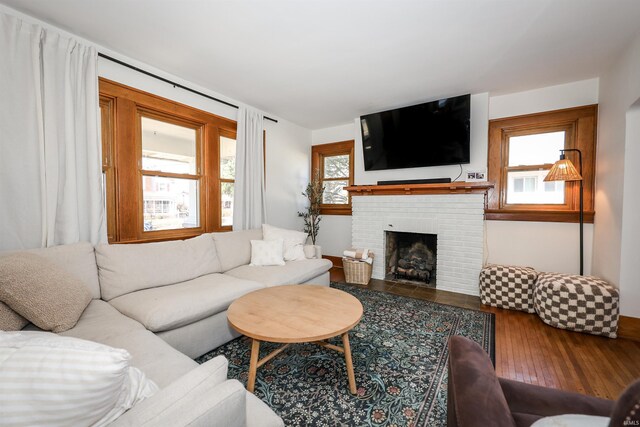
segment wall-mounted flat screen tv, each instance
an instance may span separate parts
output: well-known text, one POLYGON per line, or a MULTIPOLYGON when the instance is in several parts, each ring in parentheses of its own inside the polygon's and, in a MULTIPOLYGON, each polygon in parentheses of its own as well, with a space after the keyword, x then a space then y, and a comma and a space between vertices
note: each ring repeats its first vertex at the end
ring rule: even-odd
POLYGON ((392 110, 365 115, 360 117, 363 147, 364 167, 368 171, 470 163, 470 95, 458 96, 392 110))

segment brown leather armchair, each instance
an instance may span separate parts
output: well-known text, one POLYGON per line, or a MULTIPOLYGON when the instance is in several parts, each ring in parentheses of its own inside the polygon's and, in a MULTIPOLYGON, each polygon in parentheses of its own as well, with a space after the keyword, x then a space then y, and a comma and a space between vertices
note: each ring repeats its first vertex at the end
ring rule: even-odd
POLYGON ((495 427, 527 427, 542 417, 566 414, 579 414, 611 417, 610 427, 640 425, 640 380, 635 382, 625 390, 617 401, 612 401, 570 392, 527 384, 497 377, 493 366, 486 352, 475 342, 460 336, 454 336, 449 339, 448 404, 448 427, 490 426, 495 427))

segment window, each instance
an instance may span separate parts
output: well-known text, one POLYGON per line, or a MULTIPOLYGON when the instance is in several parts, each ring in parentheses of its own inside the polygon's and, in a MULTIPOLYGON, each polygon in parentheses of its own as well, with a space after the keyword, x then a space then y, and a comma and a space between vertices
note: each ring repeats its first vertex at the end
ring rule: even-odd
MULTIPOLYGON (((579 148, 583 155, 583 164, 585 221, 593 222, 593 191, 597 105, 589 106, 494 120, 489 123, 489 180, 496 186, 489 193, 486 214, 486 219, 574 222, 578 221, 579 183, 571 182, 544 182, 545 177, 552 166, 559 158, 561 148, 579 148)), ((567 153, 567 157, 578 167, 578 160, 574 153, 567 153)))
POLYGON ((220 138, 219 154, 220 162, 220 183, 221 205, 221 217, 220 221, 222 226, 231 226, 233 218, 233 206, 234 194, 235 172, 236 148, 236 140, 235 135, 227 133, 221 133, 220 138))
POLYGON ((353 184, 353 162, 354 140, 318 145, 312 146, 312 176, 319 175, 325 189, 323 196, 323 202, 321 206, 321 214, 332 215, 351 215, 351 202, 349 194, 344 188, 353 184))
POLYGON ((100 104, 102 119, 103 159, 109 242, 157 241, 192 237, 207 232, 231 229, 235 172, 235 152, 236 122, 104 79, 100 79, 100 104))

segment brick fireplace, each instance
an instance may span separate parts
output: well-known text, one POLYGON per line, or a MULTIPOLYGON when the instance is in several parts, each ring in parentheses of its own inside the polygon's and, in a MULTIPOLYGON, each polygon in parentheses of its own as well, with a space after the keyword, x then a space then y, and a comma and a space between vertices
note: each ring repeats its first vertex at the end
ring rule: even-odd
POLYGON ((365 247, 374 251, 376 259, 373 265, 372 278, 385 279, 389 273, 388 268, 389 254, 385 255, 388 243, 387 232, 435 235, 436 257, 431 280, 438 289, 473 295, 478 295, 478 279, 484 257, 484 214, 486 183, 483 189, 469 191, 460 185, 455 185, 455 190, 462 187, 461 191, 454 191, 454 184, 444 184, 437 186, 426 184, 419 187, 435 187, 440 188, 450 186, 450 190, 434 194, 422 194, 401 186, 363 186, 349 187, 352 197, 352 243, 354 247, 365 247), (394 193, 376 192, 375 189, 384 187, 401 187, 394 193))

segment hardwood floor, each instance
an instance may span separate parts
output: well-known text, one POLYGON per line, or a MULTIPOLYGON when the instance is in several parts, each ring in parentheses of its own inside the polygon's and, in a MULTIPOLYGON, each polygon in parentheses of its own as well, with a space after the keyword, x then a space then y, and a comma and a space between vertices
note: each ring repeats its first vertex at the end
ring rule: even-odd
MULTIPOLYGON (((544 324, 536 315, 517 311, 505 310, 482 305, 479 298, 445 291, 424 288, 417 286, 372 279, 368 286, 353 285, 375 290, 494 313, 496 317, 496 371, 499 376, 523 382, 596 396, 608 399, 616 399, 625 387, 640 376, 640 342, 620 338, 613 339, 557 329, 544 324)), ((341 268, 331 268, 331 281, 344 281, 344 275, 341 268)))

